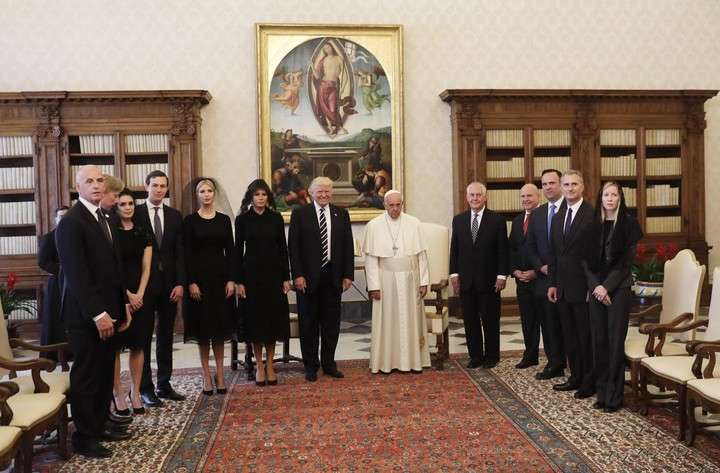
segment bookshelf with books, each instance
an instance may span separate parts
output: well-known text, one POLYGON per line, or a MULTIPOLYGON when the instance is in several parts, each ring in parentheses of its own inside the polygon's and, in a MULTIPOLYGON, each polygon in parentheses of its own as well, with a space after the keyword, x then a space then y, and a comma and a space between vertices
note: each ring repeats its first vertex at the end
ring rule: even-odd
POLYGON ((651 249, 658 243, 675 243, 681 248, 692 248, 700 261, 707 265, 709 248, 705 239, 704 103, 718 93, 713 90, 541 90, 454 89, 443 91, 439 96, 451 106, 454 208, 457 212, 466 209, 465 186, 472 180, 487 181, 492 197, 488 207, 501 196, 497 191, 507 189, 519 190, 521 181, 505 183, 500 189, 490 176, 504 171, 493 169, 492 173, 485 172, 493 159, 485 154, 484 134, 495 129, 524 129, 524 138, 526 177, 539 184, 540 170, 552 167, 563 171, 570 167, 582 171, 585 182, 585 198, 594 204, 595 198, 603 183, 610 180, 618 181, 623 188, 628 206, 638 218, 645 234, 644 241, 651 249))
POLYGON ((20 277, 19 289, 36 292, 40 303, 45 274, 37 267, 36 257, 38 238, 53 228, 55 211, 60 205, 70 205, 77 200, 74 182, 78 167, 88 164, 98 165, 104 172, 121 178, 129 185, 138 199, 145 200, 142 174, 159 168, 169 174, 171 194, 167 202, 185 212, 190 211, 192 202, 181 192, 198 173, 201 144, 201 110, 212 98, 206 90, 177 90, 169 91, 43 92, 0 92, 0 280, 4 280, 11 271, 20 277))

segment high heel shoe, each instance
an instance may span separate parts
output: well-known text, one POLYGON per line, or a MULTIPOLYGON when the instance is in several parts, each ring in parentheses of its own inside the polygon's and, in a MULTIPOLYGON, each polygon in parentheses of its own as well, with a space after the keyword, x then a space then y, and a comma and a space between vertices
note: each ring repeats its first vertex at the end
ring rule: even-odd
POLYGON ((141 403, 140 401, 141 407, 135 407, 130 393, 128 393, 128 398, 130 402, 130 405, 132 408, 133 415, 141 415, 145 414, 145 408, 142 404, 142 400, 141 403))
POLYGON ((270 379, 267 373, 267 364, 266 366, 266 372, 265 377, 266 375, 266 381, 268 385, 273 386, 278 384, 277 373, 276 376, 274 379, 270 379))
POLYGON ((130 417, 130 411, 129 407, 125 409, 121 410, 118 409, 117 404, 115 397, 114 395, 112 399, 115 412, 118 416, 130 417))
MULTIPOLYGON (((210 383, 211 389, 208 390, 202 389, 202 394, 207 395, 205 396, 210 396, 214 394, 214 390, 212 388, 212 382, 210 383)), ((204 389, 204 384, 203 387, 204 389)))
POLYGON ((227 388, 221 388, 217 387, 218 383, 218 381, 217 374, 214 378, 216 387, 216 392, 219 394, 226 394, 227 392, 227 388))
POLYGON ((263 378, 262 380, 258 380, 260 372, 261 372, 260 369, 257 369, 256 378, 256 382, 255 382, 257 386, 265 386, 266 384, 266 377, 265 368, 263 364, 262 374, 263 372, 263 378))

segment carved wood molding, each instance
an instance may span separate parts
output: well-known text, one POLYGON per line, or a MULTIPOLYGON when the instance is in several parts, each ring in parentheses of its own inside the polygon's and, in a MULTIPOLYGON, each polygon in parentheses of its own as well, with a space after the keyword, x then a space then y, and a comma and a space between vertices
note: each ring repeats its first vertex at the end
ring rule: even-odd
POLYGON ((59 139, 63 133, 63 128, 59 125, 60 119, 60 102, 48 102, 39 104, 37 111, 39 122, 36 128, 36 133, 40 139, 59 139))
POLYGON ((41 92, 0 92, 0 103, 39 103, 51 101, 58 102, 115 102, 119 101, 126 102, 172 102, 185 101, 196 102, 201 105, 207 105, 212 98, 209 92, 204 90, 168 90, 166 91, 85 91, 81 92, 63 91, 41 92))
POLYGON ((172 135, 177 136, 183 135, 194 136, 197 130, 200 118, 199 115, 199 107, 197 107, 195 103, 189 102, 185 102, 183 103, 178 103, 173 105, 174 119, 174 123, 171 132, 172 135))

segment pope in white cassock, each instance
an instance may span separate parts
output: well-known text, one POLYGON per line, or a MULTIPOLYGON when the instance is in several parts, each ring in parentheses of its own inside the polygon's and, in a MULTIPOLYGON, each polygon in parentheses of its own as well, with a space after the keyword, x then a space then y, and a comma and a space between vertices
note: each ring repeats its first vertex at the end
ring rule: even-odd
POLYGON ((428 345, 426 339, 427 332, 423 300, 429 283, 427 248, 421 233, 418 219, 402 212, 403 202, 400 191, 390 190, 384 195, 384 205, 386 212, 370 221, 366 226, 363 247, 368 292, 373 302, 370 368, 373 373, 380 371, 388 373, 395 369, 402 371, 422 371, 423 367, 431 366, 428 345))

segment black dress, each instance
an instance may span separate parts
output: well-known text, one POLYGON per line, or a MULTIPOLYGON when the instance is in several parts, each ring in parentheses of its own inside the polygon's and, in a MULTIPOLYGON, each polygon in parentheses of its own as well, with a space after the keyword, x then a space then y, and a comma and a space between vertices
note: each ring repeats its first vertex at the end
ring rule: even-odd
MULTIPOLYGON (((41 315, 41 345, 48 345, 67 341, 64 325, 60 316, 61 291, 59 278, 60 268, 60 263, 55 240, 55 229, 51 231, 40 239, 38 254, 38 266, 49 273, 41 315)), ((57 360, 57 352, 47 352, 43 356, 57 360)))
POLYGON ((186 293, 184 315, 185 329, 184 338, 186 342, 193 341, 205 344, 211 342, 223 342, 231 339, 235 329, 235 297, 225 298, 226 283, 233 280, 232 261, 234 248, 230 217, 217 211, 213 218, 207 220, 196 213, 186 216, 183 223, 185 258, 188 285, 195 283, 199 286, 201 293, 200 301, 196 301, 189 297, 189 289, 186 293))
POLYGON ((246 289, 246 299, 240 301, 244 325, 244 337, 246 341, 258 343, 270 343, 287 340, 289 336, 289 312, 287 295, 282 292, 283 282, 290 280, 288 254, 283 219, 279 213, 268 210, 259 215, 252 209, 238 216, 235 223, 236 235, 236 270, 235 281, 239 284, 244 284, 246 289))
MULTIPOLYGON (((121 257, 124 287, 132 293, 136 293, 139 287, 142 275, 142 262, 145 249, 152 246, 152 237, 143 227, 136 225, 131 229, 127 230, 119 227, 117 231, 119 249, 121 257)), ((127 331, 120 334, 120 345, 134 350, 143 349, 148 340, 152 337, 154 319, 143 306, 137 311, 132 313, 132 321, 127 331)))

